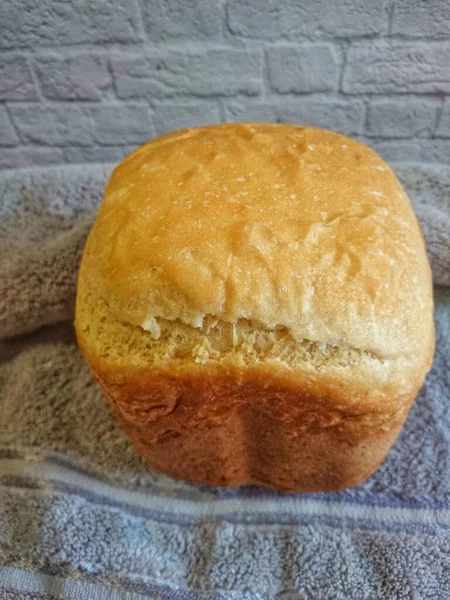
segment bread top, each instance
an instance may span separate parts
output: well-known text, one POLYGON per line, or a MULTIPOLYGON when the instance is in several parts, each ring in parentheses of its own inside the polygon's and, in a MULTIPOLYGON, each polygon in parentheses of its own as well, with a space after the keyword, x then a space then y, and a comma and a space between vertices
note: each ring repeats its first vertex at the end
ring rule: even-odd
POLYGON ((112 314, 121 321, 149 330, 155 339, 160 335, 159 320, 175 321, 200 329, 206 318, 227 323, 250 322, 260 329, 285 329, 299 342, 304 340, 372 353, 380 359, 410 354, 419 365, 428 359, 433 334, 431 277, 421 233, 407 196, 392 171, 374 151, 344 136, 319 129, 290 125, 250 123, 218 125, 179 131, 148 143, 127 157, 111 175, 97 219, 90 236, 85 268, 112 314))

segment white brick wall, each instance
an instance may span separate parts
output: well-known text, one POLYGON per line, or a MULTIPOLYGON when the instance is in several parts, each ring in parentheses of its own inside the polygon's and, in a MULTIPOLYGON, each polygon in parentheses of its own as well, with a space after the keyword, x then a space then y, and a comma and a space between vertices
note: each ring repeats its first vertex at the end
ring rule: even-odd
POLYGON ((116 161, 149 138, 185 126, 229 120, 261 120, 304 123, 342 131, 371 144, 389 160, 450 161, 450 4, 449 0, 217 0, 57 0, 19 0, 15 2, 0 2, 0 168, 73 162, 116 161))

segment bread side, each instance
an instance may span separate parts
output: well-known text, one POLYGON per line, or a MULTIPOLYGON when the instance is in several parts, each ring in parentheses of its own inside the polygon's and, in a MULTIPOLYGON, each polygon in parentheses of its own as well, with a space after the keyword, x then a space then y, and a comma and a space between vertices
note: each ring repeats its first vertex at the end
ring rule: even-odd
POLYGON ((155 468, 168 475, 203 484, 233 486, 247 484, 259 484, 289 491, 309 491, 338 489, 354 485, 366 477, 380 464, 398 433, 421 383, 423 372, 412 375, 410 363, 404 359, 384 360, 354 349, 322 347, 313 342, 297 343, 286 331, 257 331, 249 324, 210 323, 200 330, 179 323, 159 322, 160 336, 156 341, 149 332, 116 319, 95 292, 95 285, 88 286, 89 278, 82 278, 82 266, 78 296, 76 325, 79 342, 96 378, 139 453, 155 468))
POLYGON ((409 384, 406 391, 389 381, 381 388, 373 388, 346 376, 344 363, 339 369, 311 369, 308 359, 294 369, 276 360, 236 360, 210 361, 192 347, 190 354, 183 348, 183 357, 150 367, 144 362, 158 353, 136 355, 140 345, 152 339, 148 333, 136 328, 136 335, 127 335, 119 346, 122 351, 111 356, 110 350, 119 340, 109 329, 117 327, 116 335, 124 335, 119 326, 104 321, 105 328, 99 337, 97 325, 91 329, 103 348, 92 346, 80 322, 78 326, 79 340, 93 373, 137 450, 152 467, 169 476, 203 484, 226 486, 256 484, 294 492, 335 490, 358 484, 381 463, 400 430, 417 390, 409 384))
POLYGON ((137 450, 151 467, 169 476, 197 483, 217 486, 262 485, 286 491, 303 492, 337 490, 358 484, 374 471, 383 460, 406 418, 409 404, 384 419, 370 413, 360 414, 351 410, 332 409, 327 403, 330 399, 319 385, 293 391, 282 383, 272 384, 256 373, 220 375, 216 372, 198 370, 186 377, 168 373, 120 371, 113 374, 92 361, 93 372, 137 450))
POLYGON ((213 485, 263 484, 291 491, 333 490, 358 483, 379 465, 394 440, 431 364, 434 342, 431 276, 420 231, 407 197, 391 170, 373 151, 345 137, 330 132, 296 126, 265 124, 228 124, 178 132, 148 143, 118 165, 109 182, 100 211, 87 243, 79 275, 76 318, 78 340, 94 374, 139 452, 152 466, 172 476, 213 485))

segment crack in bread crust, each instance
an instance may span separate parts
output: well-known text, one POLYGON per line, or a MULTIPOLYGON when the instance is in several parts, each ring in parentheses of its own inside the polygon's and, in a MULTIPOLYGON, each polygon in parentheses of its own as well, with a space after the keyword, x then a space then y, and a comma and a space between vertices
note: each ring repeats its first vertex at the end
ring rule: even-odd
POLYGON ((86 276, 79 284, 77 311, 77 326, 88 344, 107 363, 114 364, 121 363, 125 358, 131 366, 158 369, 184 367, 189 363, 193 365, 230 364, 236 366, 267 365, 274 364, 292 371, 310 369, 317 373, 328 370, 357 372, 379 384, 402 378, 406 388, 411 374, 415 382, 414 362, 408 354, 398 357, 382 358, 373 352, 329 344, 324 344, 309 340, 295 341, 285 327, 281 327, 271 330, 256 328, 251 322, 244 320, 232 324, 210 317, 206 318, 201 329, 176 321, 157 319, 159 334, 157 339, 148 331, 115 318, 108 306, 98 295, 94 286, 86 276))

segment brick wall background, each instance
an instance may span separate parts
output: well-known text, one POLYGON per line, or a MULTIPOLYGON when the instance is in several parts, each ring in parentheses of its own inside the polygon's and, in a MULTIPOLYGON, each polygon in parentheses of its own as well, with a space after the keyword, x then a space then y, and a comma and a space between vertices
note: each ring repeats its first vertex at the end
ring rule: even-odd
POLYGON ((184 126, 232 120, 262 120, 311 124, 334 129, 364 140, 378 150, 387 160, 414 160, 440 162, 450 161, 450 1, 444 0, 3 0, 0 4, 0 168, 73 162, 115 161, 151 137, 184 126))

